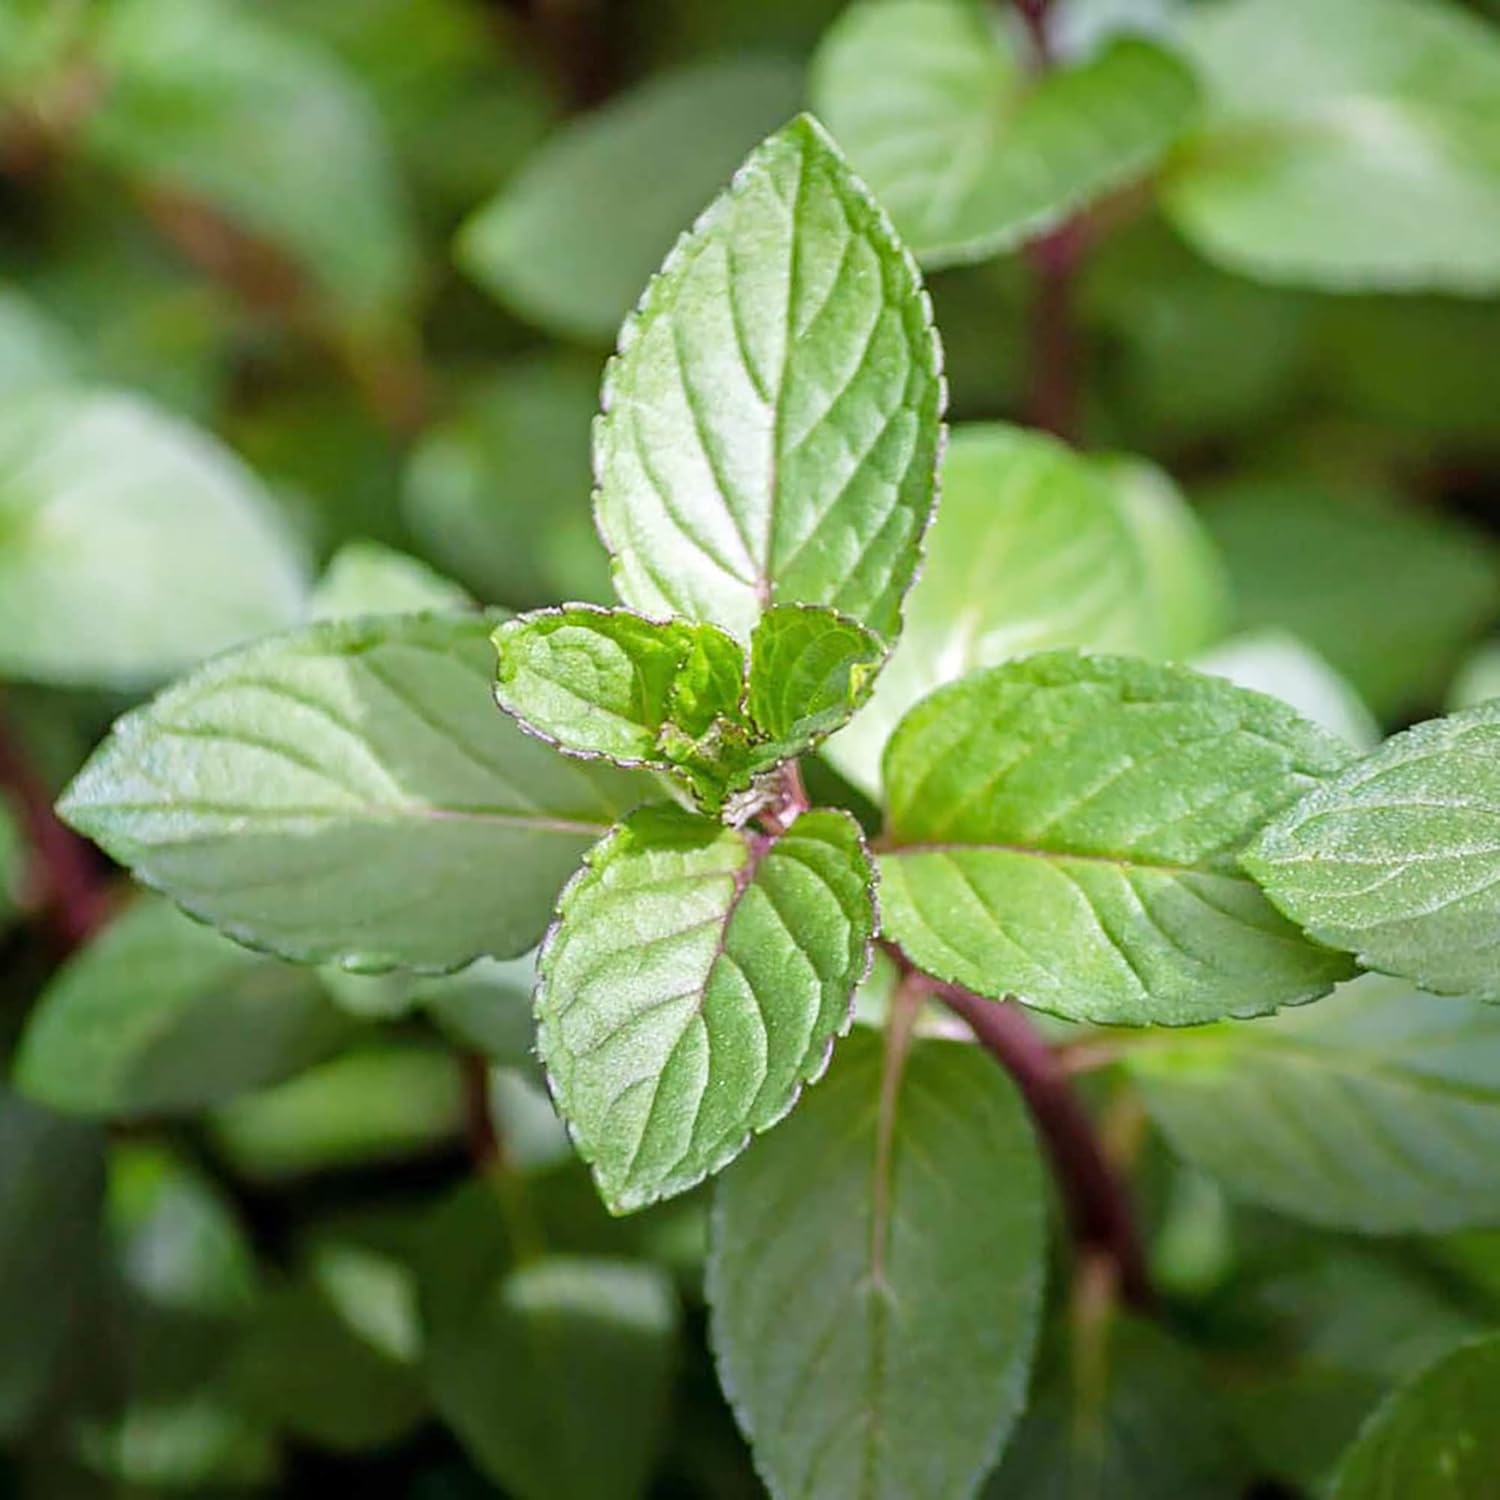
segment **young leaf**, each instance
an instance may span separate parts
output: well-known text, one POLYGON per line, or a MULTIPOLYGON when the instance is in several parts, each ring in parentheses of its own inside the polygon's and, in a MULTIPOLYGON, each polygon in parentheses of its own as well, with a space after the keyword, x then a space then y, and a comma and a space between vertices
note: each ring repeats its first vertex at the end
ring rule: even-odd
POLYGON ((1019 1097, 1007 1077, 973 1046, 857 1030, 843 1043, 829 1076, 778 1131, 755 1146, 720 1182, 715 1202, 707 1285, 713 1343, 724 1384, 772 1496, 832 1500, 956 1500, 971 1495, 995 1458, 1022 1405, 1040 1309, 1044 1262, 1044 1199, 1037 1153, 1019 1097))
POLYGON ((210 438, 131 396, 64 390, 17 398, 0 411, 0 675, 77 685, 132 686, 158 679, 241 641, 292 624, 302 612, 302 569, 269 495, 247 469, 210 438))
POLYGON ((365 615, 464 610, 474 605, 465 591, 414 557, 373 542, 357 541, 345 544, 333 557, 309 597, 308 612, 312 619, 346 618, 365 615))
POLYGON ((1253 1015, 1315 998, 1354 971, 1346 957, 1311 944, 1275 911, 1234 862, 1238 851, 1268 817, 1347 762, 1353 753, 1280 703, 1187 670, 1130 659, 1056 652, 975 674, 930 696, 902 722, 885 753, 888 824, 881 864, 885 929, 923 969, 992 997, 1009 994, 1072 1019, 1131 1024, 1194 1024, 1228 1015, 1253 1015))
POLYGON ((684 224, 692 220, 754 144, 796 111, 801 91, 800 70, 780 58, 739 58, 705 63, 658 76, 584 117, 543 147, 520 174, 463 226, 456 247, 459 261, 476 280, 524 317, 565 337, 600 345, 610 339, 684 224))
POLYGON ((1152 168, 1185 125, 1195 102, 1193 78, 1171 55, 1141 39, 1119 39, 1088 61, 1033 77, 1021 32, 973 0, 890 0, 852 5, 829 34, 814 62, 812 101, 920 259, 931 266, 979 260, 1009 249, 1055 225, 1078 207, 1152 168))
POLYGON ((1493 145, 1500 114, 1500 41, 1487 21, 1441 0, 1233 0, 1193 14, 1182 35, 1205 86, 1209 118, 1166 178, 1164 205, 1177 227, 1202 253, 1243 274, 1329 290, 1430 288, 1477 295, 1500 287, 1500 162, 1493 145))
POLYGON ((684 1190, 719 1169, 790 1110, 803 1086, 823 1074, 834 1038, 848 1029, 854 988, 866 970, 874 923, 870 868, 857 823, 845 812, 805 813, 779 838, 726 828, 677 809, 639 811, 602 841, 564 892, 557 924, 541 954, 537 996, 538 1044, 557 1103, 610 1208, 621 1213, 684 1190))
POLYGON ((1330 1493, 1333 1500, 1475 1500, 1491 1491, 1500 1466, 1500 1429, 1494 1418, 1500 1399, 1500 1336, 1493 1335, 1466 1343, 1435 1362, 1378 1408, 1341 1464, 1330 1493))
POLYGON ((1241 862, 1281 910, 1321 941, 1354 952, 1364 966, 1410 979, 1424 989, 1500 1001, 1500 964, 1496 932, 1500 908, 1500 701, 1411 728, 1291 806, 1253 842, 1241 862))
POLYGON ((100 1118, 191 1111, 279 1080, 322 1060, 350 1037, 353 1025, 325 998, 314 975, 251 952, 191 920, 166 902, 150 898, 138 902, 68 963, 45 990, 29 1018, 15 1062, 15 1085, 29 1097, 58 1109, 100 1118))
POLYGON ((1249 1024, 1229 1024, 1127 1044, 1126 1059, 1153 1119, 1179 1154, 1221 1180, 1233 1192, 1301 1219, 1373 1233, 1427 1233, 1500 1219, 1500 1185, 1492 1168, 1500 1142, 1500 1013, 1472 1000, 1418 995, 1397 982, 1371 976, 1310 1008, 1249 1024))
POLYGON ((493 660, 485 617, 413 615, 318 624, 217 659, 123 719, 73 782, 59 807, 64 817, 151 884, 236 938, 304 962, 338 961, 351 968, 454 968, 479 955, 515 956, 539 938, 560 886, 586 847, 650 789, 626 772, 564 760, 495 713, 489 696, 493 660))
POLYGON ((758 147, 724 193, 675 248, 621 335, 620 351, 608 369, 595 443, 596 510, 622 599, 649 614, 680 614, 717 623, 745 642, 759 614, 776 602, 827 603, 893 640, 931 510, 943 393, 937 340, 918 273, 881 212, 817 123, 804 115, 758 147))
MULTIPOLYGON (((1155 606, 1174 587, 1208 592, 1217 587, 1212 556, 1204 544, 1176 546, 1176 566, 1148 561, 1159 544, 1139 545, 1125 492, 1133 486, 1121 468, 1082 455, 1045 435, 995 423, 955 428, 942 463, 942 502, 927 540, 922 573, 906 604, 903 635, 864 712, 827 748, 830 759, 865 789, 877 786, 881 752, 902 715, 931 690, 972 670, 1041 649, 1067 646, 1180 656, 1202 643, 1167 628, 1155 606)), ((1153 497, 1158 509, 1176 508, 1172 532, 1192 534, 1195 523, 1177 493, 1165 488, 1153 497)))

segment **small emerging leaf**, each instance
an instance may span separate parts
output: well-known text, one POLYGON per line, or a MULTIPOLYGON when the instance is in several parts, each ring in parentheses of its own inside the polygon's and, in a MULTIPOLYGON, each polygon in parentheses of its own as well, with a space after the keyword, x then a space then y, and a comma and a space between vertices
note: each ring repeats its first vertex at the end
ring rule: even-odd
POLYGON ((885 754, 889 823, 881 863, 886 930, 922 968, 990 996, 1010 994, 1073 1019, 1130 1024, 1195 1024, 1228 1015, 1250 1015, 1316 998, 1353 971, 1346 957, 1310 943, 1276 912, 1236 864, 1237 853, 1267 818, 1349 761, 1353 752, 1276 701, 1183 669, 1131 659, 1055 651, 975 674, 931 695, 902 721, 885 754))
POLYGON ((866 970, 874 923, 870 868, 857 823, 843 811, 806 812, 779 838, 727 828, 676 809, 654 808, 635 813, 596 847, 562 897, 559 921, 542 952, 537 996, 538 1044, 558 1105, 609 1206, 621 1213, 685 1189, 723 1166, 790 1109, 802 1087, 823 1073, 834 1038, 849 1028, 853 990, 866 970))
POLYGON ((1395 737, 1287 810, 1248 849, 1242 863, 1281 910, 1321 941, 1354 952, 1364 966, 1407 978, 1427 990, 1500 1001, 1496 932, 1500 919, 1500 702, 1492 702, 1443 719, 1431 720, 1395 737))
POLYGON ((750 642, 749 713, 753 724, 782 749, 782 758, 810 747, 844 724, 866 699, 886 653, 879 640, 858 623, 823 607, 790 605, 773 608, 758 621, 750 642))

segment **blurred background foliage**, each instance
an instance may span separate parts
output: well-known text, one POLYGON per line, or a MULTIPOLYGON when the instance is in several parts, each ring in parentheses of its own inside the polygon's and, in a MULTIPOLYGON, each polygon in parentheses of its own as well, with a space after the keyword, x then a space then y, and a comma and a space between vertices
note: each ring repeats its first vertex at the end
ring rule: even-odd
MULTIPOLYGON (((585 1500, 760 1493, 703 1345, 703 1193, 622 1222, 606 1217, 549 1109, 530 1055, 528 962, 483 964, 444 980, 301 971, 234 946, 150 896, 110 889, 103 910, 56 912, 32 854, 43 808, 122 708, 205 655, 319 613, 609 597, 608 569, 589 514, 589 434, 601 368, 621 319, 677 236, 755 143, 806 101, 809 57, 843 6, 833 0, 0 0, 0 781, 0 1039, 10 1080, 0 1097, 0 1493, 42 1497, 270 1492, 585 1500)), ((1072 301, 1083 445, 1148 456, 1187 489, 1224 561, 1228 671, 1297 700, 1358 738, 1500 691, 1496 649, 1482 644, 1500 614, 1500 300, 1500 276, 1362 276, 1353 288, 1199 232, 1210 187, 1155 196, 1135 182, 1103 201, 1072 301)), ((1165 1326, 1118 1323, 1094 1402, 1110 1441, 1091 1455, 1094 1489, 1063 1485, 1079 1393, 1063 1323, 994 1495, 1127 1494, 1111 1467, 1154 1454, 1153 1496, 1311 1493, 1375 1399, 1435 1352, 1500 1316, 1500 1236, 1355 1241, 1234 1203, 1211 1178, 1170 1159, 1121 1091, 1107 1116, 1139 1171, 1165 1326)), ((1027 259, 1015 253, 930 274, 957 420, 1021 418, 1030 402, 1036 295, 1027 259)), ((1173 39, 1181 0, 1056 0, 1064 50, 1083 57, 1120 28, 1173 39)), ((1500 203, 1499 114, 1491 115, 1488 204, 1500 203)), ((1390 190, 1334 174, 1349 196, 1390 190)))

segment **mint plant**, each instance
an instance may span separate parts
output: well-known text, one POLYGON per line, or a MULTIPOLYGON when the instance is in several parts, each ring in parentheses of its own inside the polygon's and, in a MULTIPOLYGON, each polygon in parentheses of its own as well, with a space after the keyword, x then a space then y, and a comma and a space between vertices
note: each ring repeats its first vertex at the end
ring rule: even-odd
MULTIPOLYGON (((526 87, 541 57, 576 104, 606 91, 568 26, 535 10, 515 70, 480 86, 461 5, 290 5, 269 19, 218 0, 185 20, 159 0, 33 13, 0 0, 0 146, 44 179, 59 152, 147 203, 160 231, 277 327, 238 327, 225 442, 200 429, 154 361, 150 395, 116 393, 25 297, 0 311, 0 931, 19 1002, 0 1039, 0 1481, 26 1494, 308 1492, 381 1464, 412 1492, 603 1500, 662 1494, 861 1500, 1488 1496, 1500 1474, 1500 974, 1495 645, 1467 648, 1500 614, 1500 554, 1473 523, 1401 502, 1421 445, 1293 415, 1340 370, 1367 425, 1411 410, 1410 368, 1469 371, 1452 304, 1412 301, 1413 323, 1365 295, 1494 291, 1500 50, 1491 25, 1440 0, 1220 0, 1144 28, 1078 0, 860 0, 808 33, 807 114, 791 62, 744 55, 662 70, 554 134, 526 87), (474 283, 556 341, 450 392, 423 351, 482 318, 450 287, 414 318, 428 216, 474 283), (356 431, 337 486, 362 497, 388 452, 406 465, 400 500, 351 524, 308 498, 344 424, 356 431), (470 117, 513 120, 519 169, 487 202, 467 164, 470 117), (992 400, 1010 345, 1026 345, 1026 392, 992 400), (291 416, 260 405, 284 358, 297 372, 291 416), (575 348, 620 328, 600 382, 575 348), (335 368, 370 413, 312 393, 335 368), (129 898, 104 881, 105 854, 147 889, 129 898), (566 445, 591 423, 592 490, 566 445), (608 564, 578 540, 587 501, 608 564), (325 142, 336 192, 301 142, 325 142)), ((1468 463, 1494 426, 1454 395, 1445 441, 1468 463)), ((1458 458, 1428 487, 1479 511, 1458 458)))

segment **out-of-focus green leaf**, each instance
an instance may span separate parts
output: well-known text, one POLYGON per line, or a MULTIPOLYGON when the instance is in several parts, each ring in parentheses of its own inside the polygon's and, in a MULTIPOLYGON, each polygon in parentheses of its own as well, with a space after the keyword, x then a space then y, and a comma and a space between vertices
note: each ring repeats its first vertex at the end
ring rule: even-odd
POLYGON ((648 809, 631 817, 590 852, 584 873, 565 889, 557 924, 542 951, 537 999, 538 1043, 554 1096, 611 1209, 622 1213, 684 1190, 717 1171, 788 1113, 804 1086, 823 1074, 835 1039, 848 1029, 853 991, 866 969, 875 918, 870 892, 872 874, 858 826, 847 812, 806 812, 775 840, 674 809, 648 809))
POLYGON ((23 293, 11 286, 0 286, 0 394, 9 400, 39 386, 66 384, 76 371, 78 357, 65 332, 23 293))
POLYGON ((1143 1039, 1125 1054, 1153 1119, 1176 1151, 1243 1197, 1313 1222, 1376 1233, 1433 1233, 1444 1229, 1500 1221, 1500 1190, 1492 1166, 1500 1135, 1500 1090, 1495 1069, 1500 1053, 1500 1011, 1466 999, 1419 995, 1398 982, 1370 976, 1317 1005, 1266 1019, 1143 1039))
POLYGON ((612 597, 607 555, 595 531, 590 506, 589 433, 598 404, 599 370, 580 360, 538 356, 514 362, 463 397, 456 412, 435 425, 416 446, 404 477, 403 508, 407 523, 426 551, 486 600, 520 607, 551 604, 560 599, 601 602, 612 597))
POLYGON ((758 147, 723 193, 675 248, 621 335, 620 352, 608 367, 595 439, 596 513, 622 599, 649 614, 680 614, 717 623, 744 641, 762 612, 775 603, 816 603, 834 607, 894 643, 932 509, 945 392, 931 310, 915 267, 884 216, 816 120, 803 115, 758 147))
POLYGON ((523 1067, 532 1057, 535 1038, 530 999, 536 984, 536 954, 530 953, 509 961, 483 959, 453 975, 421 981, 414 997, 443 1032, 458 1045, 481 1053, 492 1063, 523 1067))
POLYGON ((0 412, 0 671, 10 676, 76 685, 135 686, 186 668, 207 655, 293 622, 302 606, 302 569, 268 497, 251 474, 213 440, 129 395, 66 391, 21 398, 0 412))
POLYGON ((4 930, 19 913, 24 900, 29 854, 27 843, 7 800, 0 796, 0 933, 4 930))
POLYGON ((1300 638, 1331 663, 1382 718, 1409 709, 1440 692, 1463 646, 1500 612, 1500 566, 1494 548, 1483 535, 1456 520, 1408 508, 1380 494, 1341 495, 1298 481, 1245 481, 1210 495, 1202 513, 1228 564, 1240 628, 1280 627, 1300 638))
POLYGON ((999 1468, 982 1493, 991 1500, 1184 1500, 1223 1500, 1239 1494, 1248 1477, 1247 1465, 1235 1445, 1229 1423, 1209 1387, 1206 1372, 1191 1349, 1142 1319, 1120 1315, 1074 1332, 1072 1349, 1054 1349, 1042 1366, 1030 1402, 999 1468))
POLYGON ((842 1043, 832 1071, 779 1130, 756 1144, 720 1182, 715 1202, 707 1291, 720 1378, 751 1444, 758 1469, 773 1496, 876 1500, 970 1495, 993 1462, 1021 1406, 1035 1338, 1043 1271, 1044 1207, 1039 1162, 1020 1098, 1004 1072, 970 1045, 877 1035, 860 1028, 842 1043))
POLYGON ((363 615, 455 611, 471 608, 473 603, 464 590, 418 560, 377 543, 358 541, 345 544, 330 562, 309 597, 309 617, 316 619, 355 617, 363 615))
POLYGON ((1266 819, 1353 758, 1351 750, 1276 701, 1190 671, 1129 658, 1055 652, 978 672, 929 696, 902 721, 886 752, 884 767, 888 820, 880 866, 884 933, 927 971, 999 1000, 1009 994, 1070 1019, 1123 1024, 1189 1025, 1229 1015, 1251 1015, 1317 998, 1354 971, 1347 957, 1309 942, 1276 912, 1235 860, 1266 819))
POLYGON ((47 987, 30 1018, 15 1064, 15 1083, 29 1097, 55 1108, 102 1119, 193 1111, 284 1078, 326 1057, 349 1037, 353 1027, 325 997, 314 975, 242 948, 154 897, 140 900, 72 960, 47 987))
POLYGON ((1039 650, 1064 646, 1179 656, 1189 654, 1214 633, 1221 585, 1219 565, 1181 499, 1158 471, 1135 461, 1085 458, 1044 435, 994 424, 957 427, 941 465, 941 505, 927 538, 921 575, 906 604, 902 638, 881 674, 870 702, 825 750, 835 765, 868 791, 877 786, 881 752, 901 717, 929 691, 974 669, 1039 650))
POLYGON ((1094 58, 1040 73, 1030 66, 1024 37, 992 9, 970 0, 881 0, 851 6, 829 34, 813 62, 812 102, 923 263, 935 265, 979 259, 1014 247, 1051 227, 1092 199, 1150 170, 1188 122, 1196 99, 1192 75, 1173 56, 1139 38, 1116 41, 1094 58))
POLYGON ((1319 940, 1355 953, 1363 966, 1409 979, 1424 989, 1500 1002, 1500 965, 1495 954, 1500 916, 1500 702, 1491 702, 1405 731, 1303 798, 1263 829, 1241 861, 1279 908, 1319 940))
POLYGON ((1236 0, 1196 10, 1181 36, 1204 84, 1208 119, 1168 175, 1163 203, 1176 224, 1204 253, 1245 274, 1331 290, 1428 288, 1480 293, 1500 288, 1500 42, 1491 26, 1447 0, 1236 0))
POLYGON ((566 760, 510 724, 492 705, 492 621, 478 615, 410 615, 323 622, 219 658, 123 719, 71 785, 60 807, 64 817, 189 910, 244 940, 304 962, 337 962, 362 972, 394 967, 452 969, 483 953, 509 957, 536 943, 546 925, 559 887, 587 848, 622 812, 651 796, 650 783, 627 772, 566 760))
POLYGON ((270 1181, 406 1158, 437 1149, 461 1136, 467 1114, 459 1060, 449 1052, 425 1046, 387 1043, 350 1052, 272 1089, 231 1102, 208 1117, 215 1145, 237 1171, 250 1178, 270 1181))
POLYGON ((1500 1428, 1493 1419, 1500 1397, 1500 1337, 1492 1335, 1466 1344, 1442 1357, 1386 1402, 1368 1422, 1341 1465, 1331 1491, 1334 1500, 1472 1500, 1485 1495, 1500 1472, 1500 1428))
POLYGON ((1268 627, 1228 639, 1194 660, 1194 668, 1207 674, 1224 677, 1243 687, 1281 699, 1306 717, 1358 749, 1370 750, 1380 741, 1380 727, 1352 687, 1315 651, 1284 630, 1268 627))
POLYGON ((527 318, 561 335, 595 343, 608 341, 681 231, 716 193, 755 143, 785 122, 798 106, 802 82, 798 68, 781 60, 745 57, 702 64, 657 76, 569 126, 544 146, 498 196, 467 222, 458 241, 458 259, 475 279, 527 318))
POLYGON ((414 246, 377 115, 365 93, 332 57, 296 38, 254 10, 222 0, 201 0, 186 8, 171 0, 109 0, 101 14, 96 42, 98 61, 109 81, 102 104, 85 119, 84 147, 159 194, 205 203, 244 230, 280 249, 309 274, 323 299, 357 326, 372 327, 400 315, 414 276, 414 246))
POLYGON ((1466 658, 1450 684, 1446 706, 1449 712, 1458 712, 1500 698, 1500 642, 1491 641, 1480 646, 1466 658))

